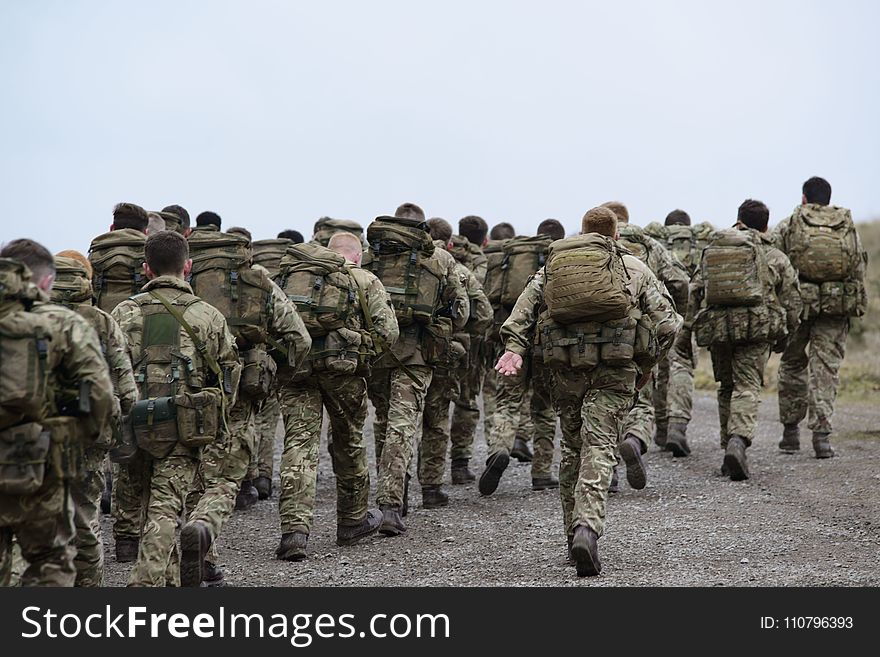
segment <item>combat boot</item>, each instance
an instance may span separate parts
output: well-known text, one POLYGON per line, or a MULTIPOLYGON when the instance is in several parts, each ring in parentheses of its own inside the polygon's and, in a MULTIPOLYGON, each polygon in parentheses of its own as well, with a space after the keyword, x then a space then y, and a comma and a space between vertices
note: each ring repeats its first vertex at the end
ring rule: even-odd
POLYGON ((111 513, 112 487, 112 476, 109 471, 105 473, 105 486, 100 498, 100 508, 103 514, 108 515, 111 513))
POLYGON ((548 489, 555 489, 559 488, 559 481, 551 475, 546 476, 536 477, 532 477, 532 491, 538 491, 548 489))
POLYGON ((225 578, 223 570, 218 566, 212 562, 206 560, 203 565, 203 581, 206 587, 221 587, 225 585, 225 578))
POLYGON ((453 485, 458 485, 470 483, 476 480, 475 476, 469 469, 469 459, 454 459, 451 464, 451 477, 453 485))
POLYGON ((496 491, 501 478, 509 463, 509 453, 503 449, 489 456, 486 463, 486 468, 480 477, 478 484, 478 489, 481 495, 489 496, 496 491))
POLYGON ((667 443, 668 426, 667 422, 662 424, 658 423, 655 432, 654 441, 657 446, 661 448, 665 448, 667 443))
POLYGON ((276 559, 297 562, 304 560, 308 556, 306 552, 309 534, 301 531, 290 532, 282 533, 280 544, 276 551, 276 559))
POLYGON ((616 464, 613 469, 612 477, 609 486, 608 493, 619 493, 619 484, 618 467, 616 464))
POLYGON ((379 505, 383 515, 381 524, 378 529, 379 533, 387 537, 392 537, 397 536, 405 532, 406 528, 400 512, 400 507, 393 505, 379 505))
POLYGON ((369 509, 363 519, 358 523, 351 525, 338 524, 336 544, 339 546, 348 546, 353 545, 365 538, 377 532, 381 524, 383 516, 382 512, 377 509, 369 509))
POLYGON ((691 450, 686 439, 687 424, 682 422, 670 422, 668 427, 666 445, 666 449, 672 452, 674 457, 685 457, 691 455, 691 450))
POLYGON ((186 524, 181 531, 180 538, 181 553, 180 562, 180 581, 182 587, 200 587, 204 576, 203 568, 205 561, 205 557, 210 547, 212 540, 210 530, 202 521, 191 521, 186 524))
POLYGON ((250 509, 255 505, 259 498, 259 495, 251 480, 244 480, 241 485, 239 491, 236 496, 235 505, 235 510, 241 511, 250 509))
POLYGON ((825 432, 813 432, 813 436, 812 441, 816 459, 824 459, 833 457, 835 454, 829 439, 830 434, 825 432))
POLYGON ((443 491, 440 485, 428 485, 422 487, 422 506, 426 509, 434 509, 447 506, 449 502, 449 498, 447 493, 443 491))
POLYGON ((645 488, 647 479, 645 466, 641 456, 641 441, 635 436, 631 434, 627 434, 624 440, 619 446, 619 451, 625 465, 627 481, 632 488, 636 490, 640 490, 645 488))
POLYGON ((509 455, 521 462, 531 462, 533 459, 533 455, 528 444, 524 439, 518 437, 514 439, 514 444, 509 454, 509 455))
POLYGON ((119 563, 127 563, 136 561, 138 556, 139 548, 139 539, 136 537, 119 537, 115 539, 115 549, 116 561, 119 563))
POLYGON ((793 454, 800 450, 799 436, 800 438, 799 425, 797 424, 784 424, 783 436, 778 445, 781 452, 787 454, 793 454))
POLYGON ((591 528, 584 525, 578 525, 575 530, 570 551, 577 570, 577 574, 579 577, 600 575, 601 570, 601 565, 598 552, 598 534, 591 528))
POLYGON ((270 498, 272 493, 272 481, 269 477, 259 476, 253 482, 254 487, 257 491, 259 500, 265 500, 270 498))
POLYGON ((749 474, 746 453, 746 442, 742 437, 735 435, 731 435, 728 441, 724 458, 724 464, 732 481, 739 481, 749 479, 749 474))

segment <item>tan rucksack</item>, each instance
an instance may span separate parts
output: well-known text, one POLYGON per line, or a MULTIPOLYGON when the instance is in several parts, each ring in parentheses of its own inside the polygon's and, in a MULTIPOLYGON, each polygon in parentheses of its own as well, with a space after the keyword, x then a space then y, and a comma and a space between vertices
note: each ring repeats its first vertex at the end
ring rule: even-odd
POLYGON ((250 245, 246 237, 217 231, 201 230, 192 232, 188 240, 192 265, 188 281, 192 286, 194 294, 214 307, 224 315, 240 349, 244 350, 266 342, 270 315, 271 283, 265 272, 251 267, 250 245))
POLYGON ((251 244, 252 249, 253 263, 261 266, 268 270, 272 278, 276 277, 280 270, 280 263, 286 252, 288 247, 293 245, 293 241, 288 239, 279 238, 255 241, 251 244))
POLYGON ((325 218, 318 220, 312 240, 322 246, 326 247, 332 235, 338 232, 348 232, 363 240, 363 227, 355 221, 342 219, 325 218))
POLYGON ((551 320, 563 324, 585 321, 599 322, 627 317, 634 306, 634 301, 628 287, 629 276, 621 253, 613 239, 594 233, 558 240, 551 245, 546 268, 544 299, 551 320))
POLYGON ((51 291, 52 302, 67 306, 90 302, 92 297, 92 286, 85 267, 75 259, 62 256, 55 256, 55 263, 56 274, 51 291))
POLYGON ((484 283, 484 290, 494 308, 498 308, 501 304, 501 298, 502 282, 504 271, 502 268, 505 258, 503 247, 506 240, 494 240, 488 242, 483 251, 486 258, 486 277, 484 283))
POLYGON ((387 216, 380 216, 367 228, 367 240, 370 247, 362 266, 373 273, 383 284, 390 297, 400 326, 405 327, 415 323, 426 325, 432 322, 435 311, 440 305, 444 275, 443 267, 433 256, 435 247, 429 234, 423 227, 424 222, 387 216))
POLYGON ((533 237, 515 237, 505 241, 502 248, 504 256, 499 268, 500 277, 498 295, 500 305, 507 309, 512 309, 530 279, 545 263, 548 249, 552 241, 550 237, 540 235, 533 237))
POLYGON ((619 237, 618 244, 624 247, 634 256, 641 260, 644 264, 648 265, 651 246, 648 239, 640 228, 627 224, 621 224, 619 227, 619 237))
POLYGON ((122 229, 109 232, 94 239, 90 245, 88 257, 93 269, 92 281, 95 303, 100 309, 109 313, 122 301, 139 292, 147 281, 143 268, 146 235, 133 229, 122 229))
POLYGON ((756 306, 764 302, 765 282, 769 276, 766 260, 762 250, 756 243, 748 231, 732 229, 718 232, 715 237, 703 251, 701 266, 706 306, 756 306))
POLYGON ((857 267, 860 256, 856 232, 850 211, 846 208, 809 204, 798 206, 790 218, 789 249, 789 258, 802 279, 818 284, 835 281, 845 281, 851 278, 853 272, 857 267))

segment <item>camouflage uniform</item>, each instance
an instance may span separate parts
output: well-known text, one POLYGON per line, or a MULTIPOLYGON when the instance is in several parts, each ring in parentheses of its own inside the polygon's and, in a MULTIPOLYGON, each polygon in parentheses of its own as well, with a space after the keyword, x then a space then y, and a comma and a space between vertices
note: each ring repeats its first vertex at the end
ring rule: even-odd
POLYGON ((257 445, 256 454, 256 463, 251 465, 250 478, 265 477, 272 481, 274 470, 274 458, 276 439, 278 432, 278 425, 282 415, 277 389, 264 401, 256 414, 255 424, 257 445))
MULTIPOLYGON (((574 370, 552 369, 550 390, 562 429, 562 459, 560 463, 559 478, 565 532, 571 536, 578 525, 587 525, 601 537, 604 527, 607 493, 616 459, 617 444, 622 424, 631 404, 640 370, 635 363, 613 367, 600 363, 591 370, 574 370)), ((635 257, 625 254, 624 261, 630 277, 627 284, 641 311, 653 321, 661 352, 668 350, 681 324, 681 319, 675 312, 671 298, 647 267, 635 257)), ((531 348, 539 311, 543 304, 544 274, 540 271, 528 285, 501 330, 506 349, 524 356, 531 348)), ((646 369, 654 363, 641 363, 646 369)))
MULTIPOLYGON (((778 391, 780 423, 797 426, 809 414, 809 429, 816 433, 827 434, 832 433, 832 419, 839 381, 839 370, 843 360, 850 326, 850 317, 829 315, 822 312, 817 299, 809 301, 805 295, 802 319, 797 331, 792 335, 782 358, 779 370, 778 391)), ((792 217, 788 217, 777 225, 774 234, 777 248, 789 255, 795 246, 796 235, 791 230, 792 217)), ((867 257, 856 232, 857 266, 848 279, 855 287, 855 294, 865 296, 864 280, 867 257)), ((838 208, 808 204, 806 208, 813 212, 834 212, 838 208)), ((816 286, 804 280, 802 287, 816 286)))
MULTIPOLYGON (((141 515, 143 519, 141 531, 138 558, 129 578, 129 586, 159 586, 177 583, 179 575, 177 567, 176 535, 178 520, 184 509, 186 496, 192 488, 201 457, 200 451, 177 444, 166 458, 154 459, 142 453, 139 462, 143 494, 141 515)), ((235 343, 224 318, 215 308, 202 301, 197 301, 183 310, 183 317, 200 333, 207 351, 230 376, 230 380, 237 386, 240 368, 235 343)), ((141 363, 144 316, 137 296, 118 305, 112 313, 125 335, 132 363, 141 363)), ((144 293, 154 290, 170 301, 192 298, 192 289, 185 281, 173 276, 158 276, 143 287, 144 293)), ((179 349, 182 354, 198 363, 203 363, 202 357, 186 331, 181 326, 179 334, 179 349)), ((143 385, 142 396, 147 399, 155 392, 142 373, 135 376, 143 385)), ((188 378, 184 378, 176 385, 189 387, 188 378)), ((234 404, 234 393, 227 401, 234 404)))
MULTIPOLYGON (((20 579, 22 586, 73 586, 76 579, 74 537, 74 508, 68 483, 51 474, 52 461, 50 456, 44 482, 33 495, 0 494, 0 586, 9 586, 11 577, 13 537, 17 542, 28 565, 20 579)), ((90 396, 91 414, 88 419, 73 423, 84 442, 96 440, 108 430, 114 409, 113 390, 97 334, 81 316, 62 306, 39 302, 34 304, 32 312, 43 317, 44 332, 51 340, 47 354, 46 369, 47 373, 45 415, 46 419, 58 417, 58 404, 68 391, 78 390, 81 382, 91 384, 90 396)), ((13 312, 21 308, 17 302, 8 296, 2 301, 3 311, 13 312)), ((32 295, 44 300, 46 296, 32 288, 32 295)))
MULTIPOLYGON (((368 510, 369 474, 363 428, 367 413, 366 382, 362 376, 313 371, 306 380, 281 385, 279 394, 285 426, 284 445, 281 461, 281 488, 279 506, 282 533, 295 532, 310 533, 314 512, 323 408, 327 409, 333 434, 330 450, 336 476, 337 498, 337 524, 342 525, 355 525, 363 520, 368 510)), ((374 331, 388 345, 395 343, 398 336, 397 322, 387 294, 380 281, 371 273, 349 263, 348 270, 364 294, 374 331)), ((366 326, 361 308, 361 327, 366 326)))

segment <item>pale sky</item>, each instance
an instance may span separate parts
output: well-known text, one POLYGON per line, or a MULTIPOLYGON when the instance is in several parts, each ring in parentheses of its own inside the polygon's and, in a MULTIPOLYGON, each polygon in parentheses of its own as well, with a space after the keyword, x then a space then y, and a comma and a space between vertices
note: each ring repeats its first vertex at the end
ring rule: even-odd
POLYGON ((114 203, 129 200, 152 210, 178 202, 194 216, 206 208, 220 213, 226 227, 243 224, 261 239, 291 227, 309 236, 315 219, 323 215, 366 222, 408 200, 454 222, 466 214, 480 214, 491 224, 507 220, 529 235, 543 218, 556 217, 572 233, 586 209, 613 198, 627 203, 635 223, 645 224, 678 207, 721 226, 732 222, 739 202, 750 196, 767 202, 775 223, 799 203, 802 180, 820 174, 832 182, 835 203, 851 207, 857 220, 880 217, 880 2, 651 2, 322 2, 218 1, 130 2, 0 0, 0 211, 3 241, 27 235, 54 250, 87 247, 91 237, 108 229, 114 203))

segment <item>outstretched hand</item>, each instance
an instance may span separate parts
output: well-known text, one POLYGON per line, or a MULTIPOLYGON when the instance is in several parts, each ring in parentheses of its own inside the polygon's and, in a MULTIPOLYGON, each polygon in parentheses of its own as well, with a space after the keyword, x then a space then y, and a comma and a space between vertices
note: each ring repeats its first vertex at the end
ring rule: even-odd
POLYGON ((513 376, 518 374, 521 369, 523 364, 523 360, 522 356, 511 351, 506 351, 499 359, 495 367, 496 371, 505 376, 513 376))

